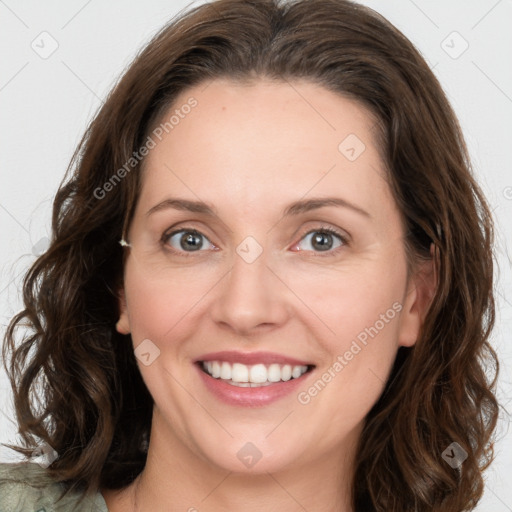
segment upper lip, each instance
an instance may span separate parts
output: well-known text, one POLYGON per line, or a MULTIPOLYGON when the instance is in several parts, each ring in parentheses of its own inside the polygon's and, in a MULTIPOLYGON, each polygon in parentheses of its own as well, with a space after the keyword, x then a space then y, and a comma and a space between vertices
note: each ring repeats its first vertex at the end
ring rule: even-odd
POLYGON ((215 361, 223 361, 231 363, 240 363, 248 365, 260 364, 275 364, 299 366, 313 366, 311 362, 306 361, 271 352, 254 352, 220 351, 219 352, 209 353, 202 356, 197 359, 196 362, 215 361))

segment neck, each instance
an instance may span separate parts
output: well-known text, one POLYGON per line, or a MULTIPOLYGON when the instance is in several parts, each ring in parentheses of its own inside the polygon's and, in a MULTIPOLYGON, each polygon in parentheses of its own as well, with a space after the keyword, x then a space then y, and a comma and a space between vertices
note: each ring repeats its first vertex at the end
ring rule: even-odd
POLYGON ((312 460, 294 463, 278 471, 236 472, 222 468, 194 453, 180 440, 159 426, 159 421, 154 417, 146 466, 143 471, 131 485, 121 491, 103 491, 109 512, 125 512, 168 511, 171 504, 173 510, 181 510, 189 512, 240 510, 255 512, 270 508, 282 512, 295 512, 299 510, 314 510, 318 512, 353 512, 350 502, 355 454, 359 429, 336 450, 321 454, 312 460))

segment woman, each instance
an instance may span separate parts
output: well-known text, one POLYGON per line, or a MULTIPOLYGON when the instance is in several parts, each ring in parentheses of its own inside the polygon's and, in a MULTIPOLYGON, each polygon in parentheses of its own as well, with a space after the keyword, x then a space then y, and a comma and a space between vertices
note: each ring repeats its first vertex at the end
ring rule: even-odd
POLYGON ((296 2, 221 0, 193 9, 161 31, 132 64, 90 126, 76 154, 71 175, 55 199, 52 246, 36 262, 24 281, 25 308, 10 324, 4 345, 25 455, 39 455, 39 465, 2 466, 0 493, 9 511, 61 506, 63 510, 215 510, 408 511, 459 511, 474 508, 483 492, 482 472, 492 460, 492 438, 499 408, 494 394, 497 361, 488 339, 495 318, 492 290, 492 222, 487 204, 470 171, 468 157, 458 123, 434 75, 409 41, 376 12, 344 0, 305 0, 296 2), (33 332, 15 335, 27 322, 33 332), (496 365, 495 375, 485 375, 488 364, 496 365))

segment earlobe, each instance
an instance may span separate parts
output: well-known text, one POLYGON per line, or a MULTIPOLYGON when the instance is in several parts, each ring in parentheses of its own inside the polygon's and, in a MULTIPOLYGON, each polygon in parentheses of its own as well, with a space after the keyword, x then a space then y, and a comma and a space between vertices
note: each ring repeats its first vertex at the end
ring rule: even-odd
POLYGON ((437 289, 438 283, 439 254, 438 249, 434 244, 431 244, 430 251, 430 259, 420 262, 417 266, 416 272, 410 279, 410 285, 408 288, 404 303, 399 336, 399 345, 409 347, 415 344, 437 289))
POLYGON ((131 330, 130 329, 130 325, 124 289, 120 289, 118 296, 119 300, 118 299, 119 309, 119 318, 116 324, 116 330, 121 334, 130 334, 131 330))

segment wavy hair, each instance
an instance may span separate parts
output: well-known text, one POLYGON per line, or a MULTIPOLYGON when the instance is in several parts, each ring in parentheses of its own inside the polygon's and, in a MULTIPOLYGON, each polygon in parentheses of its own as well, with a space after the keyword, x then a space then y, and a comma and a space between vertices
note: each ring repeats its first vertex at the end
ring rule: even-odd
POLYGON ((24 309, 9 322, 2 351, 12 386, 21 442, 15 449, 27 455, 42 441, 52 446, 60 455, 47 470, 56 479, 92 493, 101 487, 120 488, 132 482, 145 466, 153 401, 139 373, 130 338, 114 330, 118 315, 118 291, 122 285, 123 253, 119 240, 130 221, 138 196, 143 158, 117 181, 111 179, 143 146, 151 128, 171 106, 177 95, 194 85, 217 77, 249 82, 264 77, 279 81, 308 80, 368 107, 378 120, 379 142, 388 172, 389 184, 406 226, 406 246, 410 263, 429 257, 430 243, 436 245, 438 286, 415 346, 399 350, 384 392, 367 416, 358 449, 352 492, 353 509, 366 512, 459 511, 474 509, 483 492, 482 472, 491 462, 499 406, 494 395, 499 361, 488 340, 495 320, 493 288, 493 224, 488 205, 472 173, 465 143, 456 117, 432 71, 408 39, 377 12, 346 0, 219 0, 193 8, 167 24, 135 58, 88 127, 72 159, 53 206, 51 246, 29 269, 23 284, 24 309), (467 459, 455 470, 442 458, 442 452, 455 441, 467 452, 467 459))

